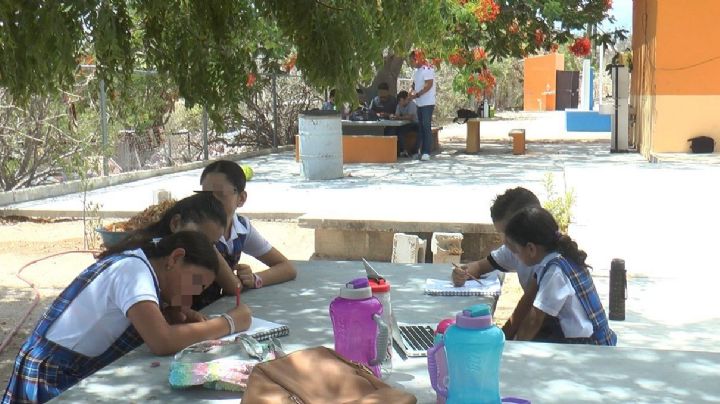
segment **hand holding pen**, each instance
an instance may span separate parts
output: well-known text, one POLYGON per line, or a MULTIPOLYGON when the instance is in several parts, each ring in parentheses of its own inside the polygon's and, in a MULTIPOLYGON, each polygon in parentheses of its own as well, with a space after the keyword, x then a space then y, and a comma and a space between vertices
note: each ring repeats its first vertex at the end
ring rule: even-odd
POLYGON ((467 279, 471 279, 477 282, 482 285, 482 282, 477 278, 470 274, 468 270, 466 265, 461 266, 456 264, 457 263, 452 263, 453 267, 453 271, 452 276, 453 284, 457 287, 463 286, 467 279))

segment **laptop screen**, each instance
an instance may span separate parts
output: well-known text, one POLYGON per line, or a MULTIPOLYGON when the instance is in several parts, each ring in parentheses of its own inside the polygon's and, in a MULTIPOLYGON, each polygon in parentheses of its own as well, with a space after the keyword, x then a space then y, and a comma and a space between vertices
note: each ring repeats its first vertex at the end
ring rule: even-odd
MULTIPOLYGON (((426 350, 432 345, 434 335, 434 325, 430 324, 403 324, 399 326, 393 309, 391 308, 390 318, 391 320, 392 338, 406 356, 426 356, 426 350)), ((384 279, 364 257, 362 260, 368 279, 384 279)))

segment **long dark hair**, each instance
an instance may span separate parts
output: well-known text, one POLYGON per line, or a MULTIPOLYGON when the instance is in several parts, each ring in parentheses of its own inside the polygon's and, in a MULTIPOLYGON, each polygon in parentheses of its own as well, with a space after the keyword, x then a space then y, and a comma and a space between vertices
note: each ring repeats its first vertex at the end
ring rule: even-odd
POLYGON ((220 227, 225 228, 227 223, 227 217, 222 202, 213 196, 212 192, 199 192, 177 202, 163 214, 160 220, 140 230, 143 236, 160 237, 166 236, 172 233, 170 226, 172 220, 175 215, 179 215, 181 224, 185 224, 191 222, 198 224, 208 220, 217 223, 220 227))
POLYGON ((508 222, 505 231, 506 236, 520 245, 524 246, 528 243, 533 243, 542 246, 549 252, 554 251, 558 252, 568 259, 582 268, 590 268, 585 262, 587 255, 585 252, 579 249, 577 243, 567 235, 560 233, 557 223, 551 213, 540 207, 527 207, 516 213, 508 222))
POLYGON ((207 236, 200 232, 194 231, 181 231, 161 238, 153 238, 149 236, 143 238, 137 237, 129 237, 118 243, 111 246, 98 255, 98 259, 102 259, 125 251, 140 248, 148 259, 168 257, 176 248, 181 248, 185 250, 184 262, 208 269, 216 275, 219 269, 219 263, 216 251, 207 236))
POLYGON ((200 176, 200 184, 208 174, 215 173, 220 173, 224 174, 229 182, 236 188, 238 193, 239 193, 245 190, 246 182, 246 177, 244 172, 238 164, 232 161, 226 160, 219 160, 207 165, 200 176))

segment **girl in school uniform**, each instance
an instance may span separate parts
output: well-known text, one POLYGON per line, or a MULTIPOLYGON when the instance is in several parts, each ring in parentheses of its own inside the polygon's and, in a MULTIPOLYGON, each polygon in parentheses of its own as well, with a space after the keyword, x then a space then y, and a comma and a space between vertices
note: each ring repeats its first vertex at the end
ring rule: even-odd
POLYGON ((522 321, 515 337, 519 340, 533 340, 549 342, 607 345, 616 345, 617 336, 609 327, 608 320, 585 261, 587 256, 569 236, 560 233, 556 221, 548 211, 539 207, 529 207, 520 211, 509 220, 505 229, 505 240, 508 247, 522 262, 529 266, 535 266, 534 271, 533 289, 537 289, 532 308, 522 321))
POLYGON ((249 328, 251 315, 250 310, 243 304, 216 318, 198 323, 170 325, 164 319, 160 309, 162 304, 179 305, 183 296, 199 294, 205 286, 212 282, 218 269, 218 257, 209 239, 199 232, 182 231, 160 239, 128 239, 104 252, 69 285, 51 305, 23 345, 16 359, 12 376, 2 399, 2 404, 19 403, 40 403, 48 401, 144 342, 155 355, 173 354, 196 342, 216 338, 249 328))
MULTIPOLYGON (((222 202, 215 197, 212 192, 205 192, 201 191, 178 201, 164 213, 160 220, 134 233, 134 237, 163 237, 179 231, 188 230, 199 231, 206 235, 210 240, 217 240, 221 238, 226 227, 227 221, 227 216, 222 202)), ((204 319, 204 316, 190 308, 200 309, 212 301, 201 304, 201 296, 187 296, 180 307, 174 306, 165 310, 168 320, 179 321, 198 321, 204 319)), ((235 294, 239 280, 215 246, 219 262, 219 266, 215 282, 221 288, 235 294)))
MULTIPOLYGON (((247 194, 245 190, 246 178, 242 168, 234 162, 225 160, 220 160, 212 163, 203 170, 200 179, 202 190, 212 192, 214 196, 222 202, 227 218, 227 224, 223 234, 216 243, 216 247, 230 267, 236 272, 243 288, 257 288, 287 281, 292 280, 296 277, 296 270, 293 264, 279 251, 270 244, 252 225, 249 219, 236 213, 236 209, 243 206, 247 199, 247 194), (248 265, 238 263, 242 253, 248 254, 269 267, 265 270, 254 273, 248 265)), ((228 290, 217 282, 203 293, 201 304, 195 304, 193 308, 201 307, 219 298, 221 293, 234 294, 234 290, 228 290)))

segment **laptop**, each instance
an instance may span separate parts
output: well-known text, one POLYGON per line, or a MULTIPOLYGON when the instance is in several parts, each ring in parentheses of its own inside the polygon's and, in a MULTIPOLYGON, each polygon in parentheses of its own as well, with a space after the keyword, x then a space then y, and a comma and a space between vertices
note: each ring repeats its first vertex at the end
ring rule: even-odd
MULTIPOLYGON (((433 345, 434 337, 435 324, 425 323, 416 324, 414 323, 398 323, 394 312, 391 312, 392 332, 392 336, 395 347, 404 357, 423 357, 427 356, 427 350, 433 345)), ((368 279, 384 279, 372 266, 368 261, 362 258, 368 279)))

